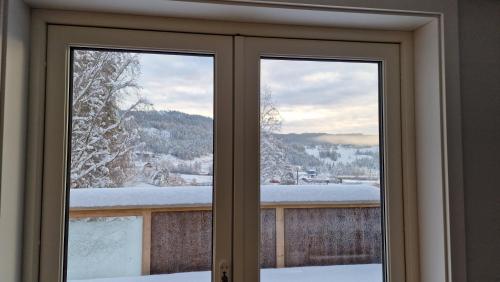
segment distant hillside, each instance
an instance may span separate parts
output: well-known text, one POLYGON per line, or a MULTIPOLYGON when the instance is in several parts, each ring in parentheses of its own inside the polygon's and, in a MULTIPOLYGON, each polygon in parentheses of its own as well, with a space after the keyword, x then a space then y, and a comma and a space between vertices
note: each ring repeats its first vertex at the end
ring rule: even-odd
POLYGON ((162 154, 170 154, 182 160, 191 160, 195 158, 213 153, 213 119, 198 115, 192 115, 175 111, 136 111, 132 113, 139 127, 140 140, 145 144, 144 150, 162 154))
POLYGON ((378 135, 351 134, 338 134, 316 133, 304 133, 300 134, 292 133, 287 134, 277 134, 285 143, 302 145, 306 146, 325 145, 350 145, 363 147, 366 146, 373 146, 378 145, 379 141, 378 135))
POLYGON ((378 152, 375 145, 378 145, 378 136, 374 135, 352 134, 304 133, 300 134, 292 133, 287 134, 275 134, 282 142, 289 163, 303 168, 314 169, 321 171, 331 171, 336 164, 337 170, 350 171, 355 167, 378 167, 378 155, 374 155, 372 151, 374 149, 378 152), (352 166, 347 168, 344 166, 352 166))
MULTIPOLYGON (((297 134, 275 134, 280 141, 276 149, 285 152, 287 163, 307 169, 315 169, 321 171, 330 171, 334 169, 346 171, 352 171, 358 167, 365 167, 374 168, 378 167, 378 135, 309 133, 297 134)), ((191 160, 212 154, 213 150, 213 120, 208 117, 193 115, 175 111, 138 111, 132 113, 139 127, 140 140, 145 144, 141 150, 151 152, 157 155, 170 155, 180 160, 191 160)), ((343 174, 353 174, 350 172, 343 172, 343 174)))

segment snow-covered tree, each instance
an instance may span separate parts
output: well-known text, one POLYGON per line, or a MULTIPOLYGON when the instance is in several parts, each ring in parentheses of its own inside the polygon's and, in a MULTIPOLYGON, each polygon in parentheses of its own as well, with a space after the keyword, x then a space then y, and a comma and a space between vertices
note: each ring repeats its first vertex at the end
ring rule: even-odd
POLYGON ((261 106, 260 119, 260 146, 261 150, 260 161, 260 175, 261 183, 268 182, 274 180, 279 182, 284 175, 287 166, 286 147, 283 143, 276 135, 281 129, 282 119, 279 112, 272 99, 272 91, 268 88, 264 88, 261 93, 260 108, 261 106))
POLYGON ((139 55, 125 52, 114 52, 87 50, 74 50, 73 57, 72 107, 71 164, 71 188, 100 187, 116 187, 122 185, 134 172, 134 166, 132 162, 132 150, 137 146, 139 137, 137 127, 133 117, 129 113, 141 106, 145 105, 145 101, 139 97, 137 79, 140 73, 139 55))
POLYGON ((294 167, 290 165, 285 165, 285 166, 283 169, 283 175, 282 173, 280 184, 285 185, 289 185, 298 184, 297 181, 297 176, 296 171, 297 173, 297 167, 294 167))
POLYGON ((186 185, 186 181, 183 178, 176 174, 171 173, 168 169, 164 168, 159 168, 158 170, 154 171, 150 178, 148 182, 149 183, 153 185, 162 187, 173 186, 182 186, 186 185))

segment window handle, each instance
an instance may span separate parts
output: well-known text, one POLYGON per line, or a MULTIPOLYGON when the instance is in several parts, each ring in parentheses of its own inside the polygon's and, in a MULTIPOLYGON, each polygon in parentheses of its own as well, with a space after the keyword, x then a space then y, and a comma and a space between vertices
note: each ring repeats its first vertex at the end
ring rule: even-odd
POLYGON ((221 282, 229 282, 228 274, 229 268, 228 263, 227 265, 226 261, 222 261, 220 264, 220 272, 222 273, 221 278, 221 282))
POLYGON ((223 273, 221 278, 221 282, 229 282, 229 280, 226 274, 226 271, 221 272, 223 273))

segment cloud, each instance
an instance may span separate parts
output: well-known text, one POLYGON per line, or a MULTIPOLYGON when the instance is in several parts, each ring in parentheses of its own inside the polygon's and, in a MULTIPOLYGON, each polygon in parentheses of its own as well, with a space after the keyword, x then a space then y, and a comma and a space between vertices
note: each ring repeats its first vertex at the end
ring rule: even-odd
POLYGON ((335 82, 339 81, 341 75, 337 72, 317 72, 308 75, 302 76, 302 80, 307 83, 313 82, 311 83, 322 83, 326 82, 328 83, 335 82))
MULTIPOLYGON (((323 61, 262 59, 261 64, 261 86, 271 89, 273 99, 283 118, 282 133, 296 132, 353 133, 378 134, 378 65, 374 63, 323 61)), ((169 54, 149 54, 145 53, 140 55, 141 75, 138 82, 141 86, 141 95, 152 103, 156 110, 173 110, 213 117, 214 99, 214 59, 210 56, 204 56, 169 54)))
POLYGON ((283 118, 282 132, 287 133, 293 132, 297 133, 308 132, 378 134, 378 64, 372 63, 325 61, 289 60, 274 59, 263 59, 261 63, 261 88, 271 90, 273 99, 283 118))
POLYGON ((214 85, 213 57, 207 56, 184 55, 170 54, 140 54, 141 73, 138 83, 142 87, 141 92, 142 96, 150 101, 156 110, 172 110, 213 117, 214 85))

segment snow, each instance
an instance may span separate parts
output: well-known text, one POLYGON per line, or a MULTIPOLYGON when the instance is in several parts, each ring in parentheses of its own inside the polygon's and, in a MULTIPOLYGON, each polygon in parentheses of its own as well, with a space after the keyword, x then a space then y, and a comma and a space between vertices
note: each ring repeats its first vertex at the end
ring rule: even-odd
POLYGON ((374 185, 379 185, 379 181, 377 180, 372 180, 354 179, 348 179, 344 178, 342 181, 342 183, 347 184, 365 184, 374 185))
POLYGON ((94 208, 117 207, 150 206, 184 206, 210 204, 212 201, 212 190, 210 186, 189 186, 167 187, 137 187, 109 188, 72 189, 70 195, 70 208, 94 208))
POLYGON ((118 217, 70 219, 68 231, 68 264, 67 271, 68 279, 86 279, 98 277, 136 276, 141 274, 142 242, 142 235, 143 221, 141 216, 131 216, 129 217, 118 217))
POLYGON ((318 146, 314 146, 316 147, 305 147, 305 152, 308 154, 317 158, 320 158, 319 154, 319 150, 318 146))
MULTIPOLYGON (((151 187, 146 185, 142 186, 118 188, 95 188, 71 189, 70 198, 70 207, 74 209, 146 206, 150 207, 159 206, 189 206, 210 205, 212 202, 212 186, 187 186, 165 187, 151 187)), ((312 202, 319 203, 323 202, 328 203, 355 203, 359 202, 368 203, 378 203, 380 200, 380 189, 376 187, 364 184, 331 184, 327 185, 263 185, 261 189, 261 197, 262 203, 297 203, 312 202)))
MULTIPOLYGON (((261 270, 261 281, 264 282, 361 282, 382 282, 382 266, 379 264, 365 264, 363 265, 351 265, 319 266, 296 267, 273 269, 265 269, 261 270)), ((203 272, 194 272, 157 275, 134 277, 126 277, 101 279, 79 280, 69 280, 69 282, 180 282, 211 282, 210 272, 207 271, 203 272)))
POLYGON ((180 174, 179 176, 184 179, 187 183, 191 183, 194 181, 197 183, 201 184, 212 183, 212 176, 210 175, 204 175, 186 174, 180 174))
POLYGON ((210 154, 203 156, 195 158, 192 160, 183 160, 176 157, 170 154, 156 154, 158 159, 168 161, 177 166, 177 165, 182 164, 192 165, 198 162, 201 164, 201 169, 200 173, 209 173, 210 169, 213 165, 213 154, 210 154))
POLYGON ((357 148, 350 147, 346 146, 339 146, 337 150, 337 151, 340 155, 340 156, 337 160, 337 162, 348 163, 353 161, 356 160, 357 157, 356 152, 357 148))
POLYGON ((355 161, 357 159, 362 157, 366 158, 370 158, 373 156, 367 155, 363 155, 363 152, 378 152, 379 148, 378 146, 362 147, 345 146, 339 145, 336 151, 340 154, 340 156, 337 160, 336 163, 347 163, 355 161), (361 154, 359 155, 355 154, 358 150, 361 154))
POLYGON ((368 146, 364 147, 344 145, 338 145, 335 151, 340 154, 340 155, 336 161, 333 161, 329 158, 321 158, 319 153, 321 148, 320 146, 310 147, 306 147, 305 150, 306 153, 319 159, 320 159, 326 163, 344 163, 346 164, 352 162, 361 157, 367 158, 371 158, 373 156, 362 154, 366 152, 374 153, 379 151, 379 146, 368 146), (360 155, 355 153, 359 151, 360 155))
POLYGON ((339 203, 362 202, 379 202, 380 198, 380 189, 367 185, 329 184, 331 185, 274 185, 262 186, 261 193, 261 201, 264 203, 291 203, 314 202, 332 202, 339 203))

